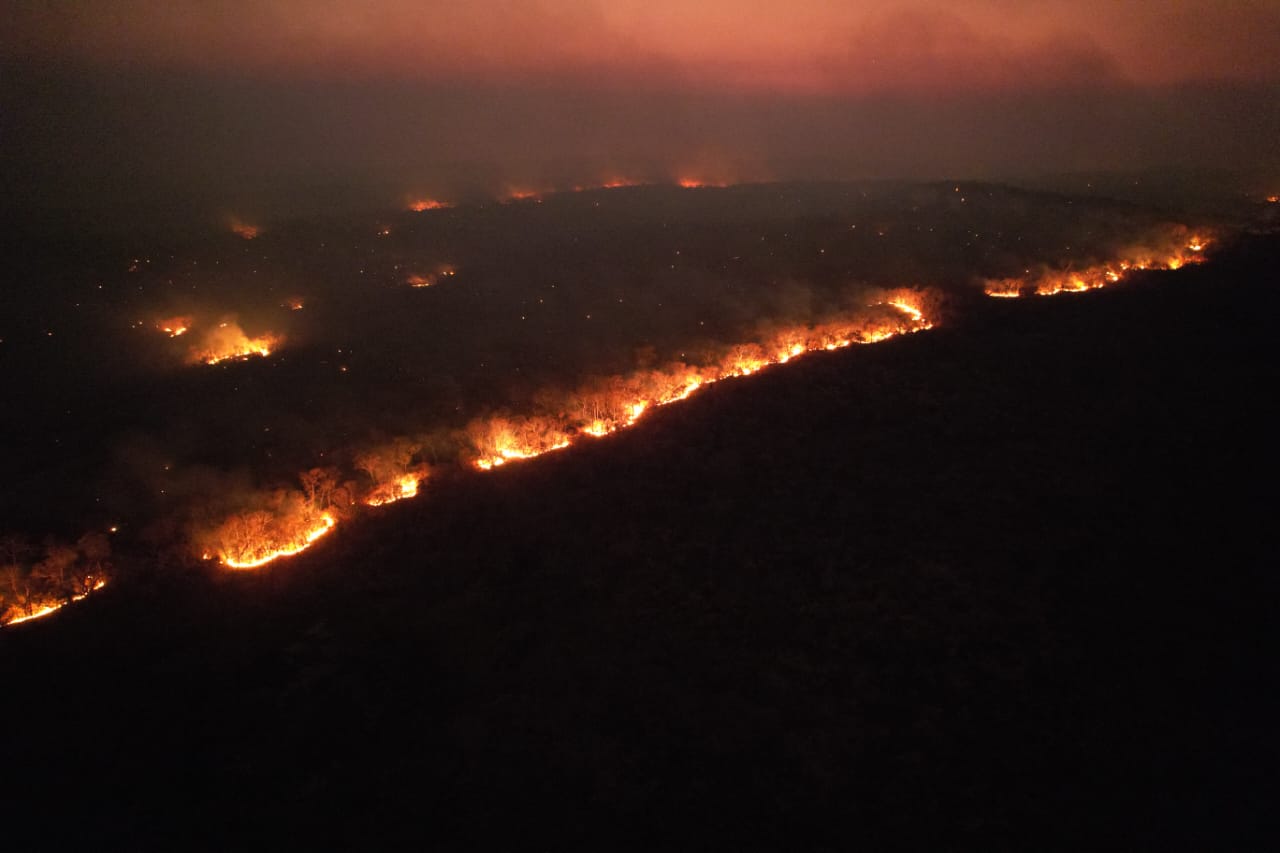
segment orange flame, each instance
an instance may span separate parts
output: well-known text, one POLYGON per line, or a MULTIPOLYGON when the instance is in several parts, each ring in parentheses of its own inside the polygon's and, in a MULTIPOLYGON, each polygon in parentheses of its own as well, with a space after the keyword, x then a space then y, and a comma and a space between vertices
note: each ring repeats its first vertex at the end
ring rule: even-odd
MULTIPOLYGON (((751 375, 771 365, 785 363, 808 352, 841 348, 932 328, 922 307, 925 292, 899 290, 870 306, 872 311, 811 326, 807 325, 776 332, 766 341, 733 346, 715 363, 706 367, 677 363, 663 369, 603 378, 573 394, 556 414, 493 417, 474 421, 466 428, 464 457, 474 469, 489 471, 515 461, 532 458, 573 446, 576 441, 602 437, 634 425, 654 408, 684 400, 703 387, 723 379, 751 375)), ((216 553, 223 565, 232 570, 250 570, 300 553, 334 528, 340 507, 351 505, 350 497, 339 498, 331 475, 326 488, 322 470, 317 469, 303 476, 304 494, 277 492, 270 508, 233 515, 212 535, 205 559, 216 553)), ((418 496, 427 473, 426 466, 412 463, 420 447, 410 439, 399 439, 385 447, 356 456, 356 467, 368 472, 376 485, 362 501, 371 508, 418 496)))
POLYGON ((251 240, 257 238, 262 232, 262 227, 247 223, 233 217, 230 221, 230 229, 239 236, 247 240, 251 240))
POLYGON ((431 199, 418 199, 410 202, 408 206, 409 210, 415 212, 422 212, 432 210, 445 209, 452 208, 454 205, 450 203, 431 199))
POLYGON ((280 541, 267 540, 248 544, 240 547, 234 556, 224 551, 220 552, 219 556, 223 564, 234 570, 245 570, 258 568, 278 559, 295 556, 305 550, 335 527, 337 522, 333 515, 327 512, 321 514, 317 524, 309 528, 298 531, 280 541))
POLYGON ((397 501, 416 497, 419 493, 420 479, 416 474, 409 474, 400 478, 397 482, 377 490, 366 499, 366 504, 375 507, 392 503, 397 501))
POLYGON ((508 203, 520 201, 530 201, 541 202, 545 191, 524 187, 508 187, 505 194, 500 200, 504 203, 508 203))
POLYGON ((597 184, 586 184, 578 185, 573 188, 575 192, 585 192, 606 189, 612 189, 645 186, 646 182, 629 178, 621 177, 613 177, 605 180, 597 184))
POLYGON ((453 266, 447 265, 441 265, 436 271, 424 274, 411 274, 407 276, 406 282, 410 287, 419 288, 429 287, 439 283, 440 279, 452 277, 456 275, 456 270, 453 266))
POLYGON ((1042 296, 1082 292, 1101 288, 1123 281, 1134 272, 1146 270, 1176 270, 1188 265, 1205 261, 1204 252, 1212 241, 1206 237, 1192 234, 1182 246, 1161 253, 1151 252, 1136 253, 1130 257, 1077 270, 1050 270, 1034 276, 1029 273, 1025 278, 990 279, 985 283, 984 292, 988 297, 1015 298, 1027 292, 1042 296))
POLYGON ((88 597, 91 593, 99 590, 105 587, 107 583, 106 579, 99 577, 87 591, 60 600, 43 603, 22 616, 12 619, 5 623, 5 626, 14 625, 34 620, 53 614, 69 604, 81 601, 88 597))
POLYGON ((633 425, 654 408, 686 399, 698 390, 720 380, 751 375, 771 365, 785 363, 810 351, 829 350, 884 340, 894 336, 925 330, 933 326, 919 305, 923 295, 913 291, 899 291, 871 307, 882 309, 871 317, 859 317, 794 328, 776 334, 771 341, 734 345, 717 364, 701 368, 681 363, 659 370, 609 378, 601 387, 585 387, 569 397, 577 401, 578 415, 562 412, 553 415, 524 417, 496 417, 475 422, 468 427, 468 437, 474 449, 470 463, 479 470, 488 471, 513 461, 532 458, 571 446, 578 437, 602 437, 633 425))
POLYGON ((271 334, 250 338, 237 323, 231 322, 223 322, 206 336, 200 345, 193 347, 189 357, 192 362, 214 365, 231 360, 243 360, 253 357, 266 357, 283 342, 283 337, 271 334))
POLYGON ((176 316, 171 318, 160 320, 155 327, 172 338, 178 337, 188 332, 193 324, 193 319, 189 316, 176 316))
POLYGON ((730 185, 724 182, 708 181, 699 178, 687 177, 681 177, 677 179, 677 185, 683 188, 722 188, 730 185))

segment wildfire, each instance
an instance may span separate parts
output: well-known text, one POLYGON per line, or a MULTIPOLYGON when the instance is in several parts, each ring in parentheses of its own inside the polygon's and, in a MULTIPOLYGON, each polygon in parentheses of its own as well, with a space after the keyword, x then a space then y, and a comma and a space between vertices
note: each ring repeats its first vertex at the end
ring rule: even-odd
POLYGON ((703 368, 678 362, 663 369, 611 377, 568 394, 560 413, 526 417, 498 417, 471 423, 466 433, 474 452, 471 464, 485 472, 513 461, 532 458, 570 446, 580 436, 599 438, 633 425, 654 408, 684 400, 702 388, 720 380, 751 375, 774 364, 783 364, 808 352, 830 350, 879 341, 933 327, 920 307, 921 293, 901 291, 885 302, 874 303, 872 316, 862 316, 785 330, 763 343, 747 343, 734 346, 716 363, 703 368))
POLYGON ((1271 195, 1266 198, 1268 203, 1280 203, 1280 195, 1271 195))
POLYGON ((720 188, 728 186, 728 183, 720 182, 705 181, 701 179, 689 177, 680 177, 676 182, 678 186, 686 189, 697 188, 720 188))
MULTIPOLYGON (((710 364, 696 366, 677 361, 663 368, 597 379, 558 399, 546 395, 545 411, 527 415, 500 415, 473 421, 453 439, 461 443, 462 456, 476 469, 486 471, 570 447, 577 441, 603 437, 631 426, 655 408, 681 401, 716 381, 749 375, 816 350, 831 350, 928 329, 933 325, 922 306, 927 293, 900 289, 852 316, 775 332, 762 341, 731 346, 710 364)), ((250 570, 300 553, 333 529, 345 508, 355 504, 356 482, 342 483, 339 470, 315 468, 300 475, 301 491, 278 490, 260 495, 254 501, 258 508, 230 515, 206 540, 205 559, 215 556, 230 570, 250 570)), ((354 455, 353 463, 371 482, 361 502, 374 508, 418 496, 430 470, 419 458, 424 445, 410 438, 401 438, 354 455)))
POLYGON ((931 324, 926 319, 923 313, 919 308, 904 299, 900 298, 885 303, 908 315, 914 324, 921 328, 930 328, 931 324))
POLYGON ((156 328, 160 331, 166 334, 171 338, 176 338, 188 332, 193 324, 193 319, 189 316, 178 316, 162 320, 156 324, 156 328))
POLYGON ((281 532, 275 531, 276 537, 267 536, 261 539, 248 541, 236 548, 234 555, 224 550, 218 554, 223 564, 234 570, 245 570, 258 568, 275 560, 294 556, 305 550, 335 527, 337 522, 332 514, 324 512, 315 525, 297 530, 281 532))
POLYGON ((30 621, 50 615, 60 610, 68 604, 82 601, 91 594, 105 587, 108 582, 103 578, 99 578, 94 581, 92 586, 85 591, 60 600, 44 603, 26 614, 10 620, 4 624, 8 626, 30 621))
POLYGON ((438 283, 443 278, 449 278, 456 275, 456 269, 449 265, 442 265, 434 272, 423 274, 411 274, 406 278, 406 282, 410 287, 417 288, 423 288, 432 286, 438 283))
POLYGON ((239 236, 247 240, 251 240, 257 238, 262 232, 262 228, 242 221, 236 218, 232 218, 230 222, 230 229, 239 236))
MULTIPOLYGON (((776 332, 765 341, 731 346, 716 362, 701 367, 677 362, 663 368, 598 379, 549 405, 553 412, 520 416, 501 415, 474 421, 454 439, 463 442, 462 457, 482 472, 570 447, 576 441, 602 437, 633 425, 654 408, 684 400, 703 387, 723 379, 751 375, 771 365, 785 363, 809 351, 836 349, 927 329, 932 325, 921 305, 927 294, 903 289, 889 294, 857 315, 776 332)), ((258 507, 231 515, 205 539, 204 559, 216 557, 229 570, 251 570, 303 552, 337 525, 339 515, 355 503, 355 482, 343 483, 338 469, 314 468, 299 475, 302 491, 277 490, 259 495, 253 502, 258 507)), ((418 496, 430 470, 419 458, 424 445, 412 439, 400 438, 355 455, 352 462, 372 483, 361 502, 374 508, 418 496)))
POLYGON ((293 311, 298 311, 304 309, 304 300, 299 297, 291 297, 282 302, 281 306, 293 311))
POLYGON ((1014 278, 1016 279, 1010 279, 990 280, 987 284, 985 290, 986 295, 999 298, 1016 298, 1021 295, 1021 291, 1023 284, 1023 280, 1014 278))
POLYGON ((366 504, 374 507, 389 504, 400 500, 414 498, 419 494, 420 478, 414 474, 409 474, 402 477, 389 487, 385 487, 377 490, 366 499, 366 504))
POLYGON ((501 200, 504 203, 509 203, 521 201, 530 201, 541 202, 545 191, 522 187, 509 187, 501 200))
POLYGON ((645 186, 647 182, 626 178, 609 178, 597 184, 588 184, 578 185, 573 188, 575 192, 585 192, 606 189, 612 189, 645 186))
POLYGON ((452 208, 454 205, 450 203, 431 199, 418 199, 410 202, 408 206, 409 210, 415 212, 423 212, 431 210, 445 209, 452 208))
POLYGON ((1076 293, 1102 288, 1122 281, 1134 272, 1146 270, 1176 270, 1190 264, 1204 262, 1204 252, 1210 244, 1209 238, 1193 235, 1182 246, 1160 253, 1149 252, 1137 253, 1127 258, 1077 270, 1050 270, 1033 277, 1030 273, 1024 278, 1008 278, 987 280, 984 291, 987 296, 1002 298, 1015 298, 1029 292, 1043 297, 1063 293, 1076 293))
POLYGON ((244 360, 252 357, 267 356, 283 342, 283 337, 267 334, 256 337, 249 337, 238 324, 231 322, 224 322, 207 334, 201 344, 193 348, 190 354, 190 361, 212 365, 233 360, 244 360))

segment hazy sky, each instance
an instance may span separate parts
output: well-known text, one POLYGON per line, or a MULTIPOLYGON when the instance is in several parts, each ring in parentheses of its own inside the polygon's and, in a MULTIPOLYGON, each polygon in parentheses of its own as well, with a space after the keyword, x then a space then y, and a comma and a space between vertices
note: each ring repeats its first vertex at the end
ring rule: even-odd
POLYGON ((603 3, 566 0, 365 0, 102 0, 98 2, 0 0, 0 150, 8 163, 0 187, 13 199, 97 201, 167 193, 186 197, 291 196, 319 184, 359 186, 380 199, 393 194, 451 195, 625 177, 663 179, 688 175, 713 180, 881 177, 989 177, 1037 172, 1175 166, 1277 166, 1280 121, 1280 2, 1256 0, 948 0, 836 2, 832 0, 612 0, 603 3))
POLYGON ((660 86, 674 82, 726 90, 861 92, 906 89, 1022 88, 1114 78, 1145 85, 1203 79, 1275 80, 1280 74, 1280 2, 1255 0, 944 0, 835 2, 831 0, 467 0, 243 0, 146 0, 6 2, 5 53, 258 73, 395 75, 420 79, 465 78, 490 81, 549 77, 593 85, 620 83, 660 86))

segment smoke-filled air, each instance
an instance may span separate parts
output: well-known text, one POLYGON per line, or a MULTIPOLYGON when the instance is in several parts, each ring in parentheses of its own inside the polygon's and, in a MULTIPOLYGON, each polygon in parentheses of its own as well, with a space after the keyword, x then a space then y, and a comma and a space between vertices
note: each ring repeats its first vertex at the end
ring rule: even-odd
POLYGON ((844 348, 880 345, 960 320, 991 297, 1070 295, 1204 262, 1237 225, 1207 213, 1185 222, 1148 207, 976 183, 872 182, 691 186, 618 181, 469 202, 408 201, 380 211, 288 219, 257 226, 248 241, 242 219, 102 250, 74 275, 54 276, 62 259, 39 258, 32 272, 49 282, 19 313, 23 323, 4 340, 10 399, 22 399, 22 433, 6 446, 8 481, 3 514, 12 526, 3 597, 6 623, 42 616, 103 586, 111 578, 110 543, 176 573, 204 565, 244 572, 297 556, 363 516, 400 500, 449 500, 438 475, 501 476, 502 469, 623 431, 714 386, 844 348))
POLYGON ((1280 0, 0 0, 0 762, 5 850, 473 849, 480 850, 1262 850, 1274 848, 1277 589, 1275 269, 1280 265, 1280 0))

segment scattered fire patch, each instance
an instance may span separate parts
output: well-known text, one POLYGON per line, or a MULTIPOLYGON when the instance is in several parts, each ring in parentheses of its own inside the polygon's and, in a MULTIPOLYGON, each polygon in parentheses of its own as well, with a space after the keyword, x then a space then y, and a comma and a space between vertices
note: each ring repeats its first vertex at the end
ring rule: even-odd
POLYGON ((410 274, 406 279, 406 283, 412 288, 424 288, 434 286, 442 280, 456 275, 456 269, 448 265, 442 265, 435 271, 422 274, 410 274))
POLYGON ((235 218, 230 221, 230 228, 232 232, 246 240, 253 240, 260 236, 262 232, 262 227, 250 224, 235 218))
POLYGON ((730 185, 724 182, 710 181, 699 178, 691 177, 680 177, 676 182, 679 187, 687 189, 710 188, 723 188, 730 185))
POLYGON ((250 338, 236 322, 226 321, 206 333, 200 343, 191 349, 188 355, 189 362, 214 365, 229 361, 236 361, 268 356, 283 343, 283 338, 277 335, 266 334, 250 338))
POLYGON ((107 533, 91 533, 82 536, 74 545, 50 541, 39 547, 32 546, 19 537, 11 535, 0 537, 0 626, 14 625, 48 616, 73 603, 81 601, 107 585, 109 579, 111 547, 107 533))
POLYGON ((176 316, 170 318, 159 320, 156 325, 157 329, 171 338, 175 338, 186 334, 191 328, 193 324, 193 318, 190 316, 176 316))
POLYGON ((408 210, 415 212, 421 212, 452 208, 454 205, 450 203, 431 199, 417 199, 412 201, 408 205, 408 210))
POLYGON ((526 201, 540 203, 547 191, 534 189, 526 187, 509 187, 500 200, 504 203, 510 203, 526 201))

